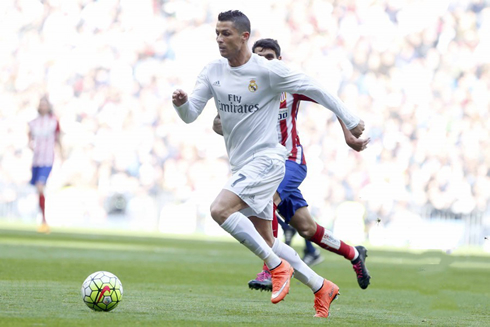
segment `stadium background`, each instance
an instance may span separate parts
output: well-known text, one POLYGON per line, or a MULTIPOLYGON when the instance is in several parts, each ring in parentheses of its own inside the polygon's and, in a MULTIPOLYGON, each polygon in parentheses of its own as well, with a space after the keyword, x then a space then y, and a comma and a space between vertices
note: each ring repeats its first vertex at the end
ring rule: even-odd
POLYGON ((210 129, 215 112, 212 101, 196 122, 188 126, 181 122, 171 105, 171 92, 179 86, 190 92, 201 67, 219 56, 214 38, 217 13, 230 9, 240 9, 252 19, 252 42, 265 36, 279 40, 286 63, 305 72, 336 93, 365 120, 371 143, 367 150, 359 154, 349 149, 331 112, 315 105, 302 104, 299 120, 300 137, 306 151, 309 173, 301 188, 315 217, 345 240, 382 245, 451 250, 468 244, 490 250, 490 242, 484 239, 490 232, 490 131, 490 37, 490 3, 486 0, 456 1, 375 0, 367 1, 269 1, 47 0, 0 1, 0 189, 0 222, 31 225, 39 219, 36 192, 29 184, 32 153, 27 144, 27 122, 35 117, 39 98, 47 91, 61 125, 65 161, 57 159, 47 187, 47 218, 52 227, 115 229, 182 234, 225 235, 209 216, 209 205, 230 174, 223 141, 210 129))

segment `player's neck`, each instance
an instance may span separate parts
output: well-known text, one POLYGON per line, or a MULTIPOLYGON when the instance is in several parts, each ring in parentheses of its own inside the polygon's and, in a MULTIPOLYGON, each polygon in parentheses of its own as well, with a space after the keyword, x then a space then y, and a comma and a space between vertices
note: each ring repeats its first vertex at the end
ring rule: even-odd
POLYGON ((232 58, 228 58, 229 65, 232 67, 238 67, 243 65, 247 63, 250 59, 252 55, 251 51, 247 48, 247 51, 244 51, 237 54, 238 55, 232 58))

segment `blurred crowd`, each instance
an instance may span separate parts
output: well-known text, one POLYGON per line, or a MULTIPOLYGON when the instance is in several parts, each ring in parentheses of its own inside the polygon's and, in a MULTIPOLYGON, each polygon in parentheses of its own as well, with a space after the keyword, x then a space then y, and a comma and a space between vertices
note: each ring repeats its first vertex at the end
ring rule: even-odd
POLYGON ((65 220, 76 207, 81 219, 97 221, 122 211, 138 224, 152 223, 151 215, 178 222, 179 210, 164 210, 185 203, 197 209, 190 214, 198 217, 196 229, 206 216, 209 205, 230 174, 223 140, 211 130, 215 110, 212 101, 196 122, 187 126, 179 119, 171 104, 171 94, 176 87, 191 91, 200 69, 218 56, 214 30, 218 13, 230 9, 240 9, 252 19, 251 45, 258 38, 269 37, 279 40, 286 64, 317 79, 363 118, 366 124, 366 137, 371 137, 369 148, 360 154, 350 150, 344 141, 340 126, 331 112, 313 104, 302 103, 298 126, 308 165, 308 176, 301 188, 315 216, 327 225, 332 224, 340 203, 353 201, 364 205, 367 228, 382 221, 386 224, 415 215, 426 219, 434 211, 456 218, 476 212, 489 214, 490 189, 490 144, 490 1, 352 0, 266 1, 132 0, 7 0, 0 3, 0 203, 16 203, 20 214, 29 208, 31 151, 27 145, 27 122, 35 117, 39 98, 47 92, 61 126, 64 160, 56 162, 47 189, 63 200, 49 206, 66 206, 65 220))

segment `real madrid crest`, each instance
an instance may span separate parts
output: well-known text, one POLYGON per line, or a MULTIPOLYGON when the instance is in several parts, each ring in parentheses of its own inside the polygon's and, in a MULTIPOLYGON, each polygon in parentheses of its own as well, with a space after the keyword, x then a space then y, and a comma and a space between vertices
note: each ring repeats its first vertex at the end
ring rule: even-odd
POLYGON ((255 81, 255 80, 252 79, 250 82, 249 86, 248 87, 248 88, 250 92, 254 92, 257 91, 258 87, 258 86, 255 81))

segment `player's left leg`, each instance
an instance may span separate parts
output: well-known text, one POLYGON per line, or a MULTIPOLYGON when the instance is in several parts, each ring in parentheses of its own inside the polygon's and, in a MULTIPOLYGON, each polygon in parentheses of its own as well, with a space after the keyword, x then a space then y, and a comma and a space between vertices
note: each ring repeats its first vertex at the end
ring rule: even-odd
POLYGON ((46 216, 46 212, 45 187, 52 167, 48 166, 41 167, 33 167, 33 174, 31 184, 35 185, 39 198, 39 205, 42 217, 42 223, 38 228, 38 232, 45 233, 50 233, 50 229, 47 223, 46 216))
POLYGON ((254 290, 267 291, 272 291, 272 277, 270 272, 266 265, 264 263, 262 271, 260 271, 257 275, 255 279, 249 281, 248 284, 249 288, 254 290))
POLYGON ((249 217, 257 230, 269 243, 271 239, 274 239, 272 250, 280 257, 289 262, 294 269, 294 277, 307 286, 315 293, 315 301, 316 317, 327 317, 331 302, 336 298, 339 293, 338 287, 332 282, 325 279, 319 275, 303 262, 297 252, 291 247, 277 239, 272 237, 272 231, 270 225, 258 215, 260 217, 249 217))
POLYGON ((332 302, 336 299, 339 294, 339 288, 336 284, 322 277, 310 268, 307 264, 302 261, 295 250, 289 246, 276 239, 272 249, 279 257, 284 258, 293 266, 295 273, 294 277, 310 288, 315 295, 314 306, 316 312, 315 317, 320 317, 327 318, 329 314, 329 309, 332 302))
MULTIPOLYGON (((362 246, 353 247, 345 243, 341 240, 335 237, 332 232, 317 224, 311 216, 307 207, 303 205, 303 207, 296 209, 294 214, 290 222, 291 225, 296 228, 299 234, 306 239, 318 245, 324 249, 342 256, 350 261, 356 274, 358 283, 362 289, 366 289, 370 282, 371 277, 365 263, 367 255, 367 250, 362 246)), ((299 198, 297 194, 289 198, 299 198)))

